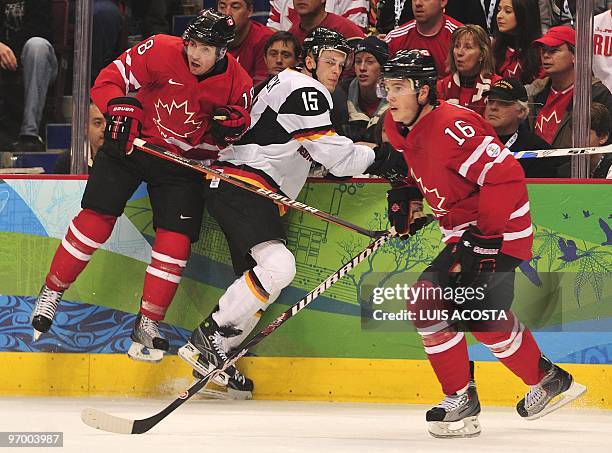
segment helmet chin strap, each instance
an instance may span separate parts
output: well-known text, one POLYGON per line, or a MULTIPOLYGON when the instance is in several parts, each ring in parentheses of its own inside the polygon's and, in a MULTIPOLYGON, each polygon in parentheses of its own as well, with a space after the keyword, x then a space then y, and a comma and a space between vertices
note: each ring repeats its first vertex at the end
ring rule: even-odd
POLYGON ((419 118, 422 111, 426 104, 425 105, 421 105, 418 101, 419 92, 415 93, 416 100, 418 107, 416 114, 412 120, 408 123, 404 123, 404 127, 410 128, 416 121, 419 118))

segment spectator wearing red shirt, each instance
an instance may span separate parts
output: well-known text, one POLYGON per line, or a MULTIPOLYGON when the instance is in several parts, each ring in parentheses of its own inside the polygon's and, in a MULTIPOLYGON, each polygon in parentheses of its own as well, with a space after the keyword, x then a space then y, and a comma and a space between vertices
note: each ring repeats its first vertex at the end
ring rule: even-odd
POLYGON ((443 13, 448 0, 411 0, 415 19, 402 26, 395 28, 385 36, 385 40, 389 46, 389 53, 391 57, 401 49, 427 49, 434 59, 439 77, 447 76, 448 72, 446 61, 451 43, 451 36, 454 31, 463 24, 443 13))
POLYGON ((264 47, 268 39, 274 32, 258 22, 250 20, 253 10, 253 0, 219 0, 217 4, 217 10, 224 14, 231 15, 235 22, 236 26, 236 38, 229 44, 228 52, 234 57, 253 79, 254 86, 264 80, 267 76, 267 67, 264 58, 264 47))
MULTIPOLYGON (((540 51, 544 71, 547 77, 532 84, 533 90, 535 114, 534 132, 554 148, 566 148, 572 146, 572 125, 573 92, 575 80, 575 30, 568 26, 551 27, 546 34, 535 41, 535 45, 540 51)), ((607 88, 597 79, 593 77, 591 91, 592 101, 605 105, 608 109, 612 109, 612 96, 607 88)), ((569 165, 566 174, 559 174, 560 177, 569 176, 569 165)))
POLYGON ((299 22, 293 24, 289 30, 289 32, 296 36, 301 44, 305 37, 313 30, 317 27, 324 27, 335 30, 342 34, 347 39, 365 37, 363 31, 355 24, 346 18, 333 13, 326 12, 325 7, 325 0, 293 0, 294 7, 299 17, 299 22))
POLYGON ((496 73, 502 76, 520 80, 525 85, 542 76, 540 57, 538 53, 532 46, 533 41, 542 36, 538 4, 538 0, 500 0, 496 18, 497 30, 494 34, 493 47, 493 52, 496 62, 496 73))
POLYGON ((502 78, 495 73, 495 65, 490 42, 487 32, 480 25, 466 25, 455 30, 452 35, 449 53, 450 74, 438 81, 437 88, 438 97, 448 102, 470 108, 482 116, 485 108, 485 92, 490 89, 491 85, 502 78))

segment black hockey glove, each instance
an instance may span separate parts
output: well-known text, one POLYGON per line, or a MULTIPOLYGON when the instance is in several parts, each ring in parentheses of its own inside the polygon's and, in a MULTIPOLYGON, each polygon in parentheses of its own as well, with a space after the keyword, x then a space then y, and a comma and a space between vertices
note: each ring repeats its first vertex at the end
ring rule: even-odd
POLYGON ((388 143, 382 143, 381 145, 374 148, 375 156, 374 162, 366 169, 365 173, 380 176, 392 182, 401 181, 408 175, 408 169, 403 154, 397 151, 388 143))
POLYGON ((247 110, 239 106, 234 105, 215 108, 213 115, 213 120, 211 126, 211 131, 217 145, 224 147, 230 144, 237 142, 248 129, 250 125, 250 116, 247 110))
POLYGON ((107 109, 107 122, 104 134, 105 141, 103 147, 108 154, 117 157, 126 157, 132 152, 134 139, 140 136, 142 126, 143 112, 142 105, 139 100, 133 97, 119 97, 110 100, 107 109))
POLYGON ((492 273, 496 271, 497 261, 503 242, 503 235, 489 236, 485 236, 475 227, 471 226, 462 236, 459 242, 455 245, 453 262, 450 267, 451 279, 454 274, 455 286, 472 287, 485 285, 489 280, 492 273))
POLYGON ((423 212, 423 198, 419 190, 415 187, 400 187, 391 189, 387 192, 388 210, 388 217, 391 227, 394 227, 400 238, 404 240, 415 233, 427 224, 427 218, 423 212))

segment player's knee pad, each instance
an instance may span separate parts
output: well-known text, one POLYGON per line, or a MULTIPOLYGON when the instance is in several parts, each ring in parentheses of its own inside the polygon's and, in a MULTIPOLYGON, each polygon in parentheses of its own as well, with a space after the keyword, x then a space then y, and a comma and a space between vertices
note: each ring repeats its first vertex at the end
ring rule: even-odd
POLYGON ((99 213, 90 209, 82 209, 79 213, 72 221, 69 227, 69 231, 73 233, 80 240, 87 245, 97 248, 109 239, 118 217, 99 213), (89 244, 92 242, 96 244, 89 244))
POLYGON ((251 250, 251 254, 257 265, 252 271, 256 276, 262 286, 269 295, 277 293, 290 284, 295 276, 296 270, 295 259, 293 255, 281 241, 269 241, 255 246, 251 250))
POLYGON ((495 357, 502 359, 509 357, 520 348, 523 341, 523 336, 526 330, 524 324, 519 321, 511 312, 508 312, 508 319, 499 321, 483 323, 472 326, 472 333, 475 338, 490 350, 495 357))

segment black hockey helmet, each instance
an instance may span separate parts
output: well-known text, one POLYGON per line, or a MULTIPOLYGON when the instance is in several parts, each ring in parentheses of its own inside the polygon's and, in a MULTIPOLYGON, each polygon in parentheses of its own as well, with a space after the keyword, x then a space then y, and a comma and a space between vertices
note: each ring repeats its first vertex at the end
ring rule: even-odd
POLYGON ((235 39, 235 22, 231 16, 223 14, 212 9, 207 9, 200 12, 188 25, 182 37, 186 44, 192 39, 212 46, 225 48, 235 39))
POLYGON ((349 61, 353 53, 353 48, 342 34, 334 30, 323 27, 317 27, 308 34, 304 40, 302 47, 304 60, 308 53, 312 53, 312 57, 317 60, 323 50, 336 50, 345 53, 347 57, 346 65, 349 65, 349 61))
POLYGON ((382 76, 383 80, 388 79, 409 79, 413 81, 415 89, 419 90, 423 85, 430 85, 430 91, 429 102, 434 103, 436 99, 436 85, 438 76, 435 61, 427 49, 414 49, 412 50, 401 50, 396 53, 394 57, 390 59, 383 65, 382 76))

